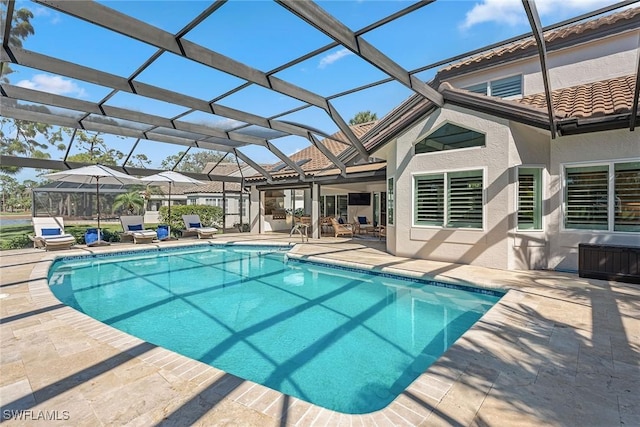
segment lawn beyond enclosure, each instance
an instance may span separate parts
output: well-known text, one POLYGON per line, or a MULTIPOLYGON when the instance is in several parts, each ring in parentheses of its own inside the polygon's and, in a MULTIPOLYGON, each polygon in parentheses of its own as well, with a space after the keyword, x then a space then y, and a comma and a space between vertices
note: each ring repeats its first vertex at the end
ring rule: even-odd
MULTIPOLYGON (((0 250, 15 249, 30 247, 32 243, 28 236, 34 233, 33 225, 28 224, 24 225, 16 225, 0 226, 0 250)), ((97 223, 92 223, 73 225, 65 224, 65 232, 73 235, 79 244, 84 242, 84 234, 87 229, 93 227, 97 227, 97 223)), ((118 232, 122 230, 120 223, 107 223, 101 222, 101 228, 105 236, 111 239, 108 241, 119 241, 119 237, 118 232)))

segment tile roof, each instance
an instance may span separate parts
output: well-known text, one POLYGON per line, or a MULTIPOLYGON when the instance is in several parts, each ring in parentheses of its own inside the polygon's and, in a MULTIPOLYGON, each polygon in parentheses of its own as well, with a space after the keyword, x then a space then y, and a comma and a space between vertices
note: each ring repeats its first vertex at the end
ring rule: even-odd
MULTIPOLYGON (((311 145, 289 156, 290 159, 294 162, 310 159, 308 162, 301 165, 300 168, 306 172, 321 170, 335 165, 314 145, 311 145)), ((337 156, 352 145, 339 141, 348 141, 343 132, 339 131, 320 141, 332 153, 337 156)), ((356 137, 360 138, 375 125, 375 121, 354 125, 350 127, 356 137)), ((273 173, 274 177, 282 175, 291 175, 292 171, 291 168, 287 167, 273 173)), ((265 168, 268 172, 282 164, 282 161, 265 168)))
MULTIPOLYGON (((558 118, 588 118, 629 113, 632 109, 635 80, 635 75, 630 75, 556 90, 552 91, 552 98, 554 113, 558 118)), ((544 92, 523 97, 515 102, 544 109, 546 110, 547 106, 544 92)))
MULTIPOLYGON (((632 22, 640 20, 640 7, 637 7, 624 10, 597 18, 562 27, 544 34, 544 38, 548 49, 552 49, 554 45, 560 44, 564 41, 569 38, 577 37, 585 33, 601 30, 609 26, 621 24, 627 22, 632 22)), ((474 55, 462 60, 449 65, 440 70, 436 79, 442 81, 449 74, 456 73, 461 69, 471 65, 483 63, 507 58, 515 54, 522 53, 530 49, 532 55, 537 54, 536 42, 532 36, 528 38, 474 55)))

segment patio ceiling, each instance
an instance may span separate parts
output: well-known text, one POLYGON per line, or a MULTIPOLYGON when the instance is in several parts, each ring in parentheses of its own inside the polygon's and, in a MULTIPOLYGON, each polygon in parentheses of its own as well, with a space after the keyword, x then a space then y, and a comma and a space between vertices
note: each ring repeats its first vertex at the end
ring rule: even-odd
MULTIPOLYGON (((270 183, 273 176, 241 148, 251 146, 263 147, 298 174, 300 182, 311 178, 276 145, 278 139, 292 136, 303 138, 326 155, 343 175, 348 164, 369 159, 365 136, 360 138, 354 134, 335 104, 340 98, 367 91, 381 85, 395 83, 438 107, 444 104, 444 95, 417 75, 484 51, 486 47, 447 58, 409 70, 392 59, 363 36, 432 4, 435 0, 418 1, 387 15, 356 31, 316 3, 290 0, 276 0, 276 4, 293 19, 301 20, 309 31, 317 32, 330 43, 299 55, 266 71, 240 61, 188 38, 209 18, 224 9, 227 0, 215 0, 177 32, 169 31, 94 1, 69 1, 35 0, 40 5, 71 17, 77 22, 127 37, 147 47, 151 55, 124 60, 133 62, 135 71, 125 76, 94 67, 65 60, 60 57, 13 46, 10 42, 10 25, 3 29, 3 41, 0 62, 45 72, 105 88, 107 94, 98 100, 89 101, 5 83, 0 84, 0 108, 6 117, 132 138, 137 140, 119 167, 127 172, 143 175, 155 173, 156 169, 132 168, 126 163, 141 139, 180 146, 187 150, 200 149, 231 153, 260 173, 270 183), (336 93, 323 95, 277 76, 308 60, 336 48, 345 48, 362 60, 364 65, 378 70, 384 77, 376 81, 358 84, 336 93), (161 86, 144 82, 139 77, 151 67, 158 64, 167 52, 188 64, 193 63, 229 77, 235 83, 206 98, 187 93, 177 88, 175 80, 161 86), (230 107, 226 101, 245 90, 258 88, 291 99, 295 107, 269 115, 256 114, 245 108, 230 107), (287 116, 311 109, 323 111, 343 136, 350 149, 335 157, 320 141, 335 132, 319 129, 314 121, 290 120, 287 116), (175 106, 177 114, 156 114, 113 105, 110 100, 128 93, 175 106), (209 120, 197 122, 188 118, 194 114, 226 119, 219 123, 209 120)), ((533 36, 537 43, 546 96, 551 100, 543 32, 634 3, 626 1, 543 28, 533 1, 521 0, 532 31, 495 44, 491 48, 533 36)), ((59 160, 2 157, 2 163, 26 167, 61 169, 74 167, 66 161, 74 142, 72 136, 65 157, 59 160)), ((3 22, 12 23, 15 7, 15 1, 8 1, 3 22)), ((555 138, 556 124, 550 101, 548 118, 551 135, 555 138)), ((631 114, 630 129, 634 127, 636 114, 631 114)), ((243 34, 239 37, 260 37, 260 34, 243 34)), ((212 173, 207 179, 225 179, 212 173)))

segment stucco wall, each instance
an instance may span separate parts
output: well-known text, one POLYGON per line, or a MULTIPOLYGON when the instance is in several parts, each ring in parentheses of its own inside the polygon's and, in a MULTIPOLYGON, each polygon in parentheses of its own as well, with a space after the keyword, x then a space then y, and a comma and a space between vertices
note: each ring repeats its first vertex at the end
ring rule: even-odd
POLYGON ((615 161, 619 160, 630 161, 640 161, 640 134, 637 129, 633 132, 627 130, 621 130, 580 135, 560 137, 551 142, 550 151, 551 166, 549 187, 550 193, 550 210, 548 227, 549 251, 549 268, 563 270, 575 271, 578 267, 577 253, 579 243, 587 243, 629 245, 639 246, 640 237, 639 233, 580 230, 564 230, 562 213, 563 171, 562 165, 589 162, 615 161))
MULTIPOLYGON (((573 86, 596 81, 633 74, 637 71, 639 35, 640 31, 636 30, 605 38, 601 40, 579 45, 548 53, 548 63, 551 88, 555 89, 573 86)), ((544 92, 542 76, 538 57, 536 56, 504 64, 485 68, 483 70, 447 80, 456 87, 465 87, 484 82, 519 74, 523 75, 523 95, 535 94, 544 92)))
POLYGON ((387 236, 388 248, 392 253, 403 256, 479 265, 498 268, 509 268, 508 244, 509 216, 513 214, 509 198, 510 179, 508 174, 510 133, 508 121, 472 113, 458 107, 447 105, 419 123, 397 140, 395 168, 388 167, 388 175, 396 178, 396 225, 387 236), (453 229, 413 225, 413 175, 419 174, 458 171, 456 170, 484 170, 484 196, 485 204, 483 229, 453 229), (446 121, 486 134, 486 146, 424 154, 413 155, 413 144, 446 121))

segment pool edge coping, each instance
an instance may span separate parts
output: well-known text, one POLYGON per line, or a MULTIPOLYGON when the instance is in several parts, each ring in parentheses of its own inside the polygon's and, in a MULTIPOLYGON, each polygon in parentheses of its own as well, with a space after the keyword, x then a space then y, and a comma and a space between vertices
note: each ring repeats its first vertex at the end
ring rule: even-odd
MULTIPOLYGON (((429 397, 439 402, 458 379, 462 372, 444 383, 440 376, 428 371, 484 320, 495 317, 499 306, 511 292, 507 291, 474 325, 464 333, 437 359, 384 408, 367 414, 348 414, 335 411, 319 406, 252 381, 244 379, 173 351, 147 342, 125 332, 118 330, 66 305, 51 312, 54 317, 95 340, 134 357, 153 366, 159 370, 167 371, 195 385, 194 394, 199 394, 225 375, 242 381, 240 385, 249 384, 243 392, 236 395, 236 388, 227 389, 228 378, 215 385, 211 391, 215 392, 219 388, 221 398, 230 400, 247 408, 272 418, 277 421, 286 416, 288 424, 297 424, 311 412, 317 420, 324 412, 324 416, 346 418, 345 422, 350 422, 356 419, 366 424, 380 422, 390 425, 406 424, 415 425, 427 420, 434 411, 423 407, 418 408, 419 413, 409 408, 407 394, 429 397), (260 397, 270 391, 278 396, 265 409, 254 406, 259 402, 259 398, 249 403, 241 401, 242 395, 256 388, 264 389, 260 397), (270 409, 285 399, 289 402, 286 411, 274 414, 270 409), (132 349, 143 344, 153 347, 149 355, 130 352, 132 349), (291 420, 289 413, 294 406, 302 406, 294 412, 299 415, 297 420, 291 420), (187 378, 183 375, 197 368, 200 372, 194 376, 187 378), (437 396, 425 394, 424 388, 432 388, 437 396), (196 364, 186 371, 180 369, 189 363, 196 364), (433 389, 432 381, 441 384, 440 388, 433 389), (109 339, 105 338, 104 332, 109 332, 109 339), (195 381, 198 377, 202 381, 195 381)), ((270 244, 246 242, 217 242, 208 240, 187 245, 174 244, 150 247, 130 248, 126 251, 116 248, 94 252, 87 248, 91 253, 66 254, 48 253, 32 270, 28 286, 33 303, 39 308, 51 307, 62 304, 52 292, 48 283, 48 272, 55 261, 62 258, 91 257, 103 255, 109 256, 124 252, 153 252, 165 249, 182 248, 190 246, 212 246, 216 244, 246 246, 291 246, 290 255, 298 245, 294 243, 270 244)), ((346 261, 347 266, 364 270, 373 270, 376 266, 346 261)), ((336 265, 340 265, 340 261, 316 256, 308 256, 310 260, 316 258, 322 261, 335 261, 336 265)), ((426 273, 422 273, 420 279, 437 280, 426 273)), ((406 270, 383 267, 390 271, 408 272, 406 270)))

